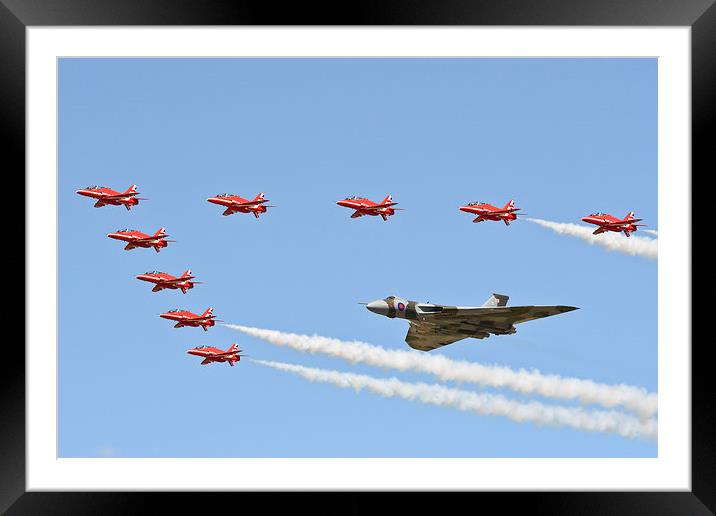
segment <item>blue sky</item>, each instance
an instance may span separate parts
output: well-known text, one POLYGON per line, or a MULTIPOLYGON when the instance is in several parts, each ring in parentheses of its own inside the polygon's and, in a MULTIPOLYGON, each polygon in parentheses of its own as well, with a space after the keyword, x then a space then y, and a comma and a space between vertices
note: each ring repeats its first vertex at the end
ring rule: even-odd
POLYGON ((396 373, 271 346, 224 327, 175 329, 156 314, 175 307, 200 312, 212 305, 218 317, 230 323, 363 341, 403 350, 407 323, 377 316, 356 303, 393 295, 446 304, 480 305, 494 292, 510 294, 510 304, 563 304, 581 307, 578 311, 521 325, 516 335, 461 341, 438 351, 450 357, 657 389, 657 262, 607 251, 519 219, 509 227, 496 223, 475 224, 457 206, 476 199, 502 205, 512 197, 530 216, 570 223, 595 210, 623 216, 631 210, 657 230, 657 61, 650 59, 60 59, 59 72, 59 455, 65 457, 655 457, 656 442, 526 424, 334 388, 244 361, 231 368, 224 364, 202 365, 185 350, 205 344, 226 348, 236 341, 251 357, 430 383, 431 376, 396 373), (148 200, 129 212, 120 207, 97 208, 74 191, 92 183, 123 190, 135 182, 148 200), (249 215, 225 216, 205 198, 224 191, 251 198, 262 190, 276 207, 258 221, 249 215), (163 226, 176 242, 158 254, 149 248, 127 252, 105 234, 127 226, 151 233, 163 226), (377 201, 389 194, 405 209, 386 222, 372 216, 354 220, 335 200, 361 194, 377 201), (184 296, 178 291, 153 292, 133 276, 155 268, 177 275, 189 267, 203 283, 184 296))

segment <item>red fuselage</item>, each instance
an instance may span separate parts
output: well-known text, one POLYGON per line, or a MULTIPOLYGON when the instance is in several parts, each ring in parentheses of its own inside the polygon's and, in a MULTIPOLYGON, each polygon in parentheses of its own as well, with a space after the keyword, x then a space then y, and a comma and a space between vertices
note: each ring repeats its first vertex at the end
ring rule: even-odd
POLYGON ((249 200, 236 195, 228 194, 221 194, 207 199, 208 202, 222 206, 226 208, 222 215, 227 216, 236 213, 253 213, 257 219, 261 213, 267 212, 267 206, 263 205, 267 200, 263 199, 263 194, 259 194, 255 199, 249 200))
POLYGON ((623 233, 628 237, 633 232, 637 231, 639 224, 635 224, 643 219, 635 219, 632 212, 623 219, 620 219, 609 214, 601 213, 588 215, 580 219, 584 222, 599 226, 593 233, 595 235, 610 231, 610 232, 623 233))
POLYGON ((110 188, 101 186, 93 186, 82 189, 76 191, 77 194, 98 200, 93 207, 99 208, 108 205, 116 205, 114 206, 124 205, 128 211, 133 206, 138 205, 140 199, 136 197, 135 185, 133 185, 124 193, 116 191, 110 188))
POLYGON ((336 202, 337 205, 354 210, 354 212, 351 216, 351 218, 357 218, 365 215, 376 216, 380 216, 387 221, 387 217, 391 216, 395 214, 395 209, 391 207, 398 203, 393 203, 390 195, 381 203, 376 203, 367 198, 355 197, 340 200, 336 202))
POLYGON ((127 250, 131 250, 137 247, 148 248, 154 248, 156 252, 160 252, 160 249, 167 246, 169 241, 165 240, 166 235, 162 227, 155 235, 148 235, 140 231, 128 229, 120 230, 106 235, 110 238, 127 242, 127 244, 124 249, 127 250))
POLYGON ((175 328, 179 328, 187 326, 192 327, 202 327, 206 332, 210 326, 215 326, 214 316, 212 314, 213 309, 209 308, 204 314, 200 315, 184 310, 174 310, 160 314, 160 317, 170 320, 176 321, 175 328))
POLYGON ((519 210, 519 208, 514 208, 512 201, 502 208, 486 203, 475 203, 461 206, 458 210, 478 216, 472 222, 482 222, 486 220, 495 221, 502 221, 509 226, 509 222, 517 219, 517 215, 515 212, 519 210))
POLYGON ((240 361, 240 351, 234 343, 228 350, 224 351, 218 348, 211 346, 200 346, 187 351, 188 354, 204 358, 200 365, 206 365, 214 362, 221 363, 225 362, 233 367, 234 363, 240 361))
POLYGON ((179 277, 176 277, 164 272, 155 271, 142 274, 136 276, 137 279, 155 284, 155 285, 151 292, 158 292, 164 289, 179 289, 185 294, 188 290, 193 288, 195 282, 190 281, 195 277, 190 275, 190 271, 179 277))

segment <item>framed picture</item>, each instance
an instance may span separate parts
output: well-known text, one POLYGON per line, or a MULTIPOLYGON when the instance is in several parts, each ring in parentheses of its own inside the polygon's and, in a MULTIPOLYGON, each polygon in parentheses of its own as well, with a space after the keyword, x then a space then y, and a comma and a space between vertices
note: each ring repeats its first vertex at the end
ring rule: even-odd
POLYGON ((628 2, 610 7, 594 2, 534 4, 386 4, 347 16, 311 8, 275 12, 252 3, 181 6, 119 2, 22 3, 4 0, 0 8, 3 107, 7 152, 26 173, 26 367, 18 356, 4 362, 1 506, 8 514, 136 512, 152 497, 204 506, 204 500, 175 492, 350 491, 346 509, 358 513, 374 506, 378 491, 525 492, 518 503, 564 513, 630 512, 708 514, 714 507, 713 449, 705 354, 691 339, 691 169, 714 168, 706 137, 714 112, 716 9, 710 2, 628 2))

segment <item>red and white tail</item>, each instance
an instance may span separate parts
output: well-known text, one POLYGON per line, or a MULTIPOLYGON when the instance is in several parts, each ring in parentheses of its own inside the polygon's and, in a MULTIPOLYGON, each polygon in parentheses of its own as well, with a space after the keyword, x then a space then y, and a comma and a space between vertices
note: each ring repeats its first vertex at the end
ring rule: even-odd
POLYGON ((624 220, 630 220, 635 218, 635 213, 634 211, 630 211, 626 216, 624 220))
POLYGON ((265 192, 260 192, 254 199, 254 201, 261 201, 265 200, 264 193, 265 192))
POLYGON ((160 237, 166 235, 166 229, 163 227, 156 232, 154 236, 156 237, 160 237))
POLYGON ((182 274, 181 278, 185 278, 186 277, 191 276, 192 271, 189 269, 182 274))
POLYGON ((392 195, 387 195, 383 201, 380 203, 383 204, 392 203, 393 201, 392 195))
POLYGON ((123 193, 126 194, 133 194, 137 192, 137 185, 132 185, 123 193))
POLYGON ((239 351, 238 346, 238 345, 234 343, 228 348, 226 352, 229 353, 235 352, 239 351))
POLYGON ((213 309, 214 308, 210 307, 202 314, 202 317, 208 317, 212 315, 213 315, 213 309))
POLYGON ((515 205, 515 201, 514 200, 510 200, 504 207, 503 210, 508 210, 513 209, 515 205))

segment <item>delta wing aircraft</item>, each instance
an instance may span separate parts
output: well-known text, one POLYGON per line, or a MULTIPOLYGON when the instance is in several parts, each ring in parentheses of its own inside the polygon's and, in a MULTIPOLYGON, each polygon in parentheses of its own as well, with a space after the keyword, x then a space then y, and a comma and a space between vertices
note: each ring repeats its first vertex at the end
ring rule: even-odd
POLYGON ((430 351, 466 338, 484 339, 491 334, 498 335, 515 334, 515 324, 568 312, 578 308, 570 306, 517 306, 507 307, 508 296, 494 293, 482 307, 464 307, 440 305, 411 301, 393 296, 367 303, 367 310, 391 318, 400 318, 408 320, 410 327, 405 340, 410 347, 423 351, 430 351))
POLYGON ((376 203, 367 198, 354 196, 343 199, 336 202, 337 205, 355 210, 350 218, 357 218, 365 215, 376 216, 381 216, 386 222, 388 217, 394 215, 396 210, 401 210, 393 207, 399 203, 391 201, 393 196, 389 195, 380 203, 376 203))
POLYGON ((224 217, 237 213, 253 213, 255 218, 259 218, 260 214, 267 212, 267 207, 276 207, 263 204, 269 201, 264 198, 264 194, 262 191, 252 200, 245 199, 237 195, 224 193, 208 198, 207 201, 227 208, 223 213, 224 217))
POLYGON ((232 368, 235 362, 240 361, 240 353, 242 350, 238 349, 237 344, 232 344, 232 346, 225 351, 212 346, 199 346, 187 351, 188 354, 203 357, 204 359, 201 363, 201 365, 206 365, 215 362, 227 362, 232 368))
POLYGON ((582 218, 581 221, 600 226, 592 233, 595 235, 603 233, 607 231, 616 232, 623 232, 626 237, 629 237, 631 232, 637 231, 637 227, 646 225, 635 223, 643 220, 634 217, 635 213, 631 210, 624 219, 619 219, 609 214, 597 212, 582 218))
POLYGON ((77 194, 98 200, 94 205, 96 209, 108 205, 124 205, 127 210, 131 210, 131 206, 138 205, 140 200, 147 200, 135 196, 139 193, 136 191, 137 185, 131 185, 125 192, 121 193, 105 186, 93 185, 76 191, 77 194))

